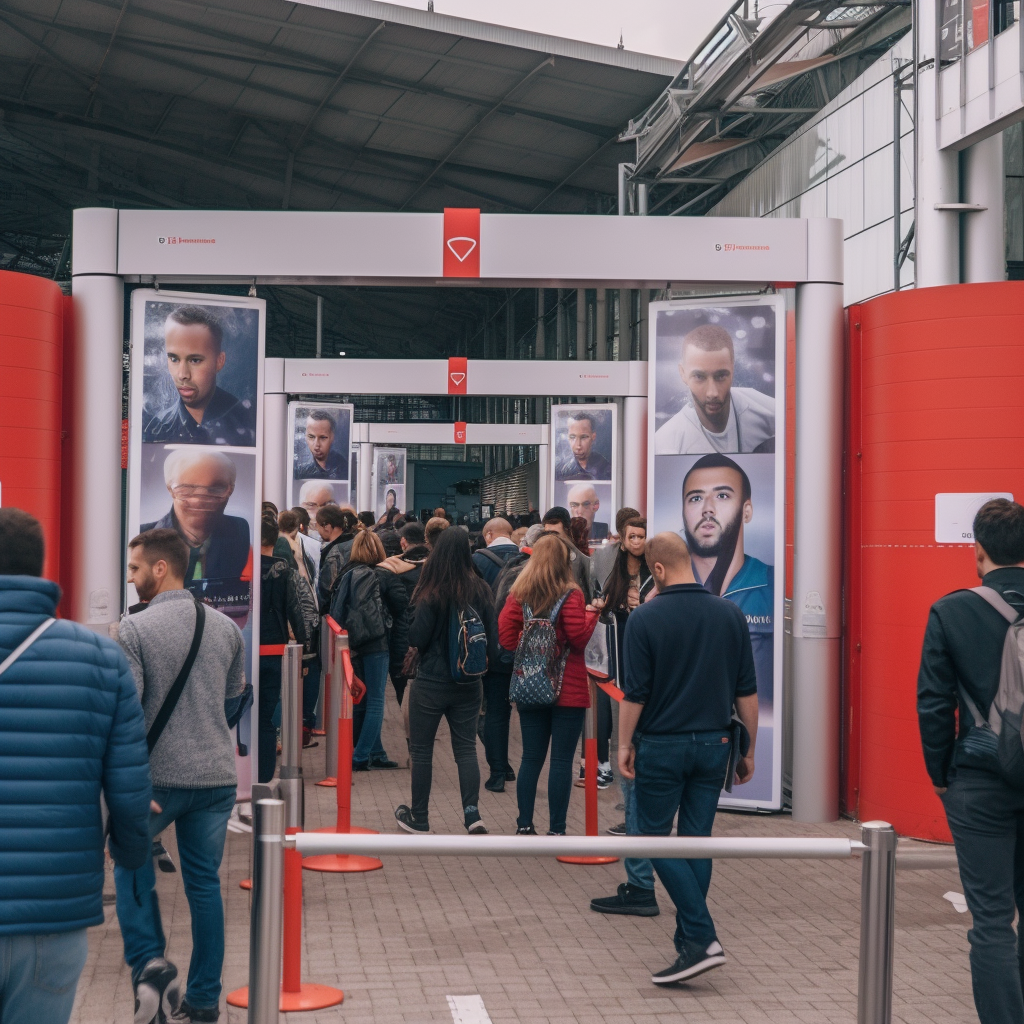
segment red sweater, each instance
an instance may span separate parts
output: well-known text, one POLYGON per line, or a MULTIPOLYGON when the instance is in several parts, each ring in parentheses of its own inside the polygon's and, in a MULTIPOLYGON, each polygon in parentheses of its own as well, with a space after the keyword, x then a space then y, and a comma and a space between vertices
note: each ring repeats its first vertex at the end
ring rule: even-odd
MULTIPOLYGON (((598 621, 598 612, 588 613, 582 592, 576 587, 569 595, 562 607, 555 625, 558 640, 568 651, 561 692, 556 706, 575 707, 590 707, 589 687, 584 656, 584 652, 598 621)), ((515 650, 522 633, 524 623, 522 607, 514 595, 510 594, 499 616, 499 643, 507 650, 515 650)))

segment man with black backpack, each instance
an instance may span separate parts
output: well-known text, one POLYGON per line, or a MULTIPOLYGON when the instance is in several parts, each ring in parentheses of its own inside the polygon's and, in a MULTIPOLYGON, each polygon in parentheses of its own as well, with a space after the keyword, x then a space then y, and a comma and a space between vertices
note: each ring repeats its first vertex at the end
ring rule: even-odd
POLYGON ((154 529, 140 534, 128 544, 128 578, 147 608, 121 620, 119 641, 132 671, 145 716, 155 807, 149 823, 151 839, 175 822, 183 883, 192 919, 193 946, 185 999, 177 1006, 177 967, 167 960, 151 858, 137 872, 115 866, 116 908, 135 994, 135 1021, 212 1022, 218 1020, 224 947, 224 918, 219 873, 229 819, 236 796, 235 750, 230 730, 246 707, 245 648, 240 629, 226 616, 196 601, 183 585, 189 558, 188 548, 173 529, 154 529))
POLYGON ((489 520, 483 527, 482 536, 486 546, 473 553, 472 560, 477 570, 492 589, 499 573, 510 558, 518 554, 518 547, 511 539, 512 528, 509 520, 499 517, 489 520))
POLYGON ((1024 1019, 1022 987, 1024 945, 1012 927, 1015 910, 1024 913, 1024 760, 1021 747, 1021 703, 1024 698, 1024 541, 1024 505, 1003 498, 985 502, 973 520, 977 573, 983 585, 974 591, 958 590, 940 599, 931 608, 925 634, 918 680, 917 707, 925 764, 935 790, 942 801, 954 840, 966 902, 974 920, 968 935, 975 1005, 981 1024, 1017 1024, 1024 1019))

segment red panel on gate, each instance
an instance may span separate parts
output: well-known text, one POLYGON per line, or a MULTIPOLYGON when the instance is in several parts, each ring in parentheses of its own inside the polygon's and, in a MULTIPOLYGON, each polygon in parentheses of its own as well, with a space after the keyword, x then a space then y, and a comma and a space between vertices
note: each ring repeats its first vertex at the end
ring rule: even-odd
POLYGON ((463 277, 478 278, 480 274, 480 210, 468 208, 445 208, 443 224, 443 277, 463 277))
POLYGON ((466 422, 462 421, 457 421, 454 425, 454 443, 459 444, 466 444, 466 422))
POLYGON ((449 357, 448 365, 447 393, 451 395, 464 395, 468 393, 468 361, 466 357, 449 357))

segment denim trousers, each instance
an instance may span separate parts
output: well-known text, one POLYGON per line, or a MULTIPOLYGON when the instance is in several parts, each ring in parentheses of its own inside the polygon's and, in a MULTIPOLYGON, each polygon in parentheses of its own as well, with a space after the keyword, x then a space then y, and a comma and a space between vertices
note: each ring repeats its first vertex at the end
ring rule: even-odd
MULTIPOLYGON (((625 858, 624 863, 628 885, 651 890, 655 888, 654 871, 651 861, 645 858, 625 858)), ((619 780, 625 811, 626 835, 639 835, 634 780, 620 775, 619 780)))
MULTIPOLYGON (((704 731, 667 735, 644 735, 635 739, 635 796, 639 835, 666 836, 670 834, 673 818, 678 809, 678 836, 710 836, 729 760, 729 734, 724 731, 704 731)), ((704 949, 717 939, 715 927, 706 903, 712 872, 712 860, 697 860, 653 858, 651 863, 676 906, 675 948, 682 955, 688 944, 704 949)))
POLYGON ((597 755, 599 764, 609 763, 609 751, 613 725, 611 698, 599 687, 595 687, 596 695, 597 729, 597 755))
POLYGON ((1009 1024, 1024 1021, 1024 948, 1012 925, 1016 909, 1024 920, 1024 793, 1010 788, 997 776, 978 770, 961 768, 951 771, 948 786, 942 800, 955 845, 965 898, 973 919, 968 935, 974 998, 980 1024, 1009 1024))
POLYGON ((417 677, 409 692, 409 723, 411 766, 411 812, 417 821, 428 821, 429 800, 432 784, 432 766, 436 733, 442 717, 448 721, 454 759, 457 766, 463 811, 466 818, 472 820, 479 816, 478 811, 480 779, 476 730, 481 702, 481 683, 465 684, 417 677))
MULTIPOLYGON (((191 1005, 200 1010, 219 1006, 224 949, 224 917, 219 871, 225 843, 228 820, 235 801, 236 787, 227 786, 202 789, 153 788, 153 798, 162 810, 150 815, 150 836, 154 838, 174 822, 183 885, 189 905, 193 946, 185 995, 191 1005)), ((125 959, 131 969, 134 982, 149 959, 165 956, 166 943, 156 891, 152 858, 134 872, 115 866, 116 909, 124 943, 125 959)))
POLYGON ((281 695, 281 669, 282 657, 273 655, 260 655, 259 662, 258 724, 258 783, 268 783, 273 779, 277 760, 277 727, 274 721, 281 695))
POLYGON ((318 654, 312 658, 303 662, 305 673, 303 680, 303 701, 302 714, 304 727, 312 729, 315 725, 316 715, 316 708, 319 697, 321 670, 321 662, 318 654))
POLYGON ((85 928, 67 932, 30 935, 0 936, 0 1020, 5 1024, 67 1024, 71 1013, 78 981, 87 957, 87 933, 85 928))
POLYGON ((567 814, 572 787, 575 751, 582 731, 586 712, 586 708, 553 706, 545 708, 520 709, 519 713, 522 738, 522 760, 517 779, 518 827, 525 827, 533 824, 537 788, 541 771, 550 746, 551 750, 548 783, 549 830, 558 833, 565 832, 567 814))
POLYGON ((486 758, 491 774, 502 774, 512 769, 508 759, 508 751, 511 708, 509 694, 511 674, 504 672, 489 672, 483 682, 486 705, 483 736, 486 758))
POLYGON ((361 655, 363 674, 362 678, 366 688, 366 693, 361 703, 365 706, 358 738, 355 742, 353 757, 353 763, 365 764, 372 757, 386 756, 381 743, 381 732, 384 714, 385 696, 388 673, 389 657, 387 651, 361 655))

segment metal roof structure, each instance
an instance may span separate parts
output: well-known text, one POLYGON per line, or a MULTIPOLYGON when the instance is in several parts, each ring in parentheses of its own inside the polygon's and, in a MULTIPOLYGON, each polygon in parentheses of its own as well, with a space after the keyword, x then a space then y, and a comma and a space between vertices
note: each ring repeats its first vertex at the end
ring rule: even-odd
POLYGON ((792 0, 771 20, 749 16, 749 0, 736 0, 658 99, 621 136, 637 145, 631 180, 648 186, 648 212, 697 215, 704 213, 766 156, 855 79, 911 27, 911 0, 889 0, 868 4, 842 0, 792 0))
POLYGON ((0 255, 0 267, 65 276, 70 212, 76 206, 103 205, 204 208, 438 210, 445 206, 477 206, 495 212, 607 213, 615 207, 617 164, 625 158, 617 139, 630 118, 650 104, 681 69, 681 62, 365 0, 0 0, 0 255))

